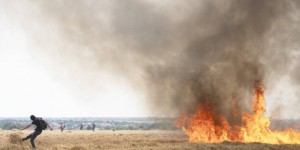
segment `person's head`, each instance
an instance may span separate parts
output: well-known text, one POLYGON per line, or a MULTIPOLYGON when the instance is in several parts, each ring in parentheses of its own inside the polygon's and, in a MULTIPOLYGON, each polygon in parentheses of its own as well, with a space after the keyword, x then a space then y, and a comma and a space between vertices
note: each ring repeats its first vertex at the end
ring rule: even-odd
POLYGON ((31 115, 30 118, 33 122, 36 118, 34 115, 31 115))

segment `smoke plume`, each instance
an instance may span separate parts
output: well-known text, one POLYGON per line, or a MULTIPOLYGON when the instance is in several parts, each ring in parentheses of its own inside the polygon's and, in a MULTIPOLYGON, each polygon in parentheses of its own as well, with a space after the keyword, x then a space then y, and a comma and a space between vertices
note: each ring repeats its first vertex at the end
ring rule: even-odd
MULTIPOLYGON (((63 64, 68 68, 72 65, 88 70, 104 70, 115 73, 129 81, 138 89, 143 91, 147 98, 147 103, 152 114, 162 116, 174 116, 179 115, 184 111, 190 112, 205 101, 209 101, 214 107, 216 112, 224 115, 233 122, 230 112, 233 103, 237 104, 239 112, 249 110, 253 84, 255 80, 263 80, 266 87, 275 86, 277 81, 283 76, 288 76, 299 85, 299 56, 300 20, 299 11, 300 3, 295 0, 229 0, 225 1, 213 0, 193 0, 184 2, 179 0, 152 1, 136 0, 108 0, 94 1, 90 0, 68 1, 53 0, 55 1, 31 1, 30 6, 34 7, 38 14, 35 21, 41 23, 46 26, 33 27, 31 22, 25 27, 38 33, 37 39, 42 43, 47 43, 50 50, 41 53, 53 55, 59 54, 58 63, 63 64), (45 30, 53 29, 59 36, 52 36, 46 35, 45 30), (69 64, 68 59, 77 60, 78 64, 69 64)), ((74 77, 79 74, 73 72, 74 77)))

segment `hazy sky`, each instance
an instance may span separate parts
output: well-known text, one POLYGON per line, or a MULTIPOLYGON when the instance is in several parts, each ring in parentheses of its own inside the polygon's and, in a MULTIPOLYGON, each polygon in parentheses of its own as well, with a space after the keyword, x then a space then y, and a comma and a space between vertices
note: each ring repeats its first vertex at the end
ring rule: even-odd
MULTIPOLYGON (((89 52, 87 45, 77 44, 71 39, 65 37, 66 33, 61 27, 60 22, 43 11, 43 6, 37 1, 5 1, 1 0, 0 3, 0 89, 0 117, 24 117, 34 113, 38 116, 51 117, 124 117, 132 116, 135 117, 148 116, 147 110, 145 106, 143 93, 137 89, 121 74, 117 74, 102 67, 99 67, 101 62, 94 54, 89 52)), ((98 10, 100 15, 104 10, 98 10)), ((106 8, 100 5, 99 8, 106 8)), ((123 55, 121 51, 119 55, 123 55)), ((109 67, 109 63, 105 66, 109 67)))
POLYGON ((295 112, 300 108, 299 80, 300 56, 299 50, 300 28, 299 2, 292 0, 283 2, 279 0, 271 1, 232 0, 228 1, 192 0, 188 2, 177 0, 57 0, 50 1, 30 0, 20 1, 16 0, 0 0, 0 117, 26 117, 32 114, 45 117, 126 117, 171 116, 178 115, 182 109, 188 109, 202 103, 200 99, 207 96, 212 99, 212 103, 228 112, 223 106, 233 92, 240 100, 241 109, 249 110, 251 99, 249 95, 254 80, 263 78, 266 88, 266 94, 268 115, 284 118, 300 118, 300 113, 295 112))

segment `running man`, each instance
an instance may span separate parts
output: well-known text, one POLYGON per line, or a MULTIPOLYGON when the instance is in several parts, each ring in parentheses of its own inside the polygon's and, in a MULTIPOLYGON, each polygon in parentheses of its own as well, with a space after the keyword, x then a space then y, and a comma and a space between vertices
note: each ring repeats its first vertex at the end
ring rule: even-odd
MULTIPOLYGON (((26 129, 32 126, 33 125, 37 126, 36 127, 34 132, 21 140, 22 141, 24 141, 30 139, 31 144, 32 146, 32 150, 35 150, 35 145, 34 141, 37 136, 41 134, 43 129, 41 121, 41 119, 36 117, 33 115, 31 115, 30 118, 32 121, 33 122, 20 130, 22 130, 26 129)), ((46 125, 51 129, 49 130, 53 130, 47 122, 45 120, 46 125)))

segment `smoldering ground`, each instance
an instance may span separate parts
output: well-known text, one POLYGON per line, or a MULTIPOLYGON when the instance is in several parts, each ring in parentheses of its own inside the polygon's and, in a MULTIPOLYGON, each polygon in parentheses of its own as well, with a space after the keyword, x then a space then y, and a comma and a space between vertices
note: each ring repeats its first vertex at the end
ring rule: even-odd
MULTIPOLYGON (((230 109, 233 101, 238 104, 239 112, 250 110, 250 102, 254 80, 263 80, 267 88, 276 85, 276 81, 280 80, 282 76, 289 76, 291 81, 299 81, 299 63, 299 38, 300 32, 299 21, 299 11, 300 3, 295 0, 231 0, 227 1, 195 0, 183 2, 178 0, 152 1, 135 0, 67 1, 30 1, 21 10, 25 12, 31 11, 23 16, 24 27, 34 33, 33 39, 38 41, 37 47, 44 48, 38 55, 51 55, 64 69, 74 81, 79 76, 89 77, 89 79, 79 84, 88 87, 98 77, 82 75, 82 71, 99 70, 110 72, 123 77, 146 95, 148 105, 152 115, 167 116, 175 116, 180 114, 184 111, 191 112, 204 101, 208 101, 213 105, 216 112, 226 116, 232 122, 236 122, 231 117, 230 109)), ((20 2, 11 2, 13 7, 20 2)), ((297 101, 294 106, 299 106, 299 102, 297 101)))

